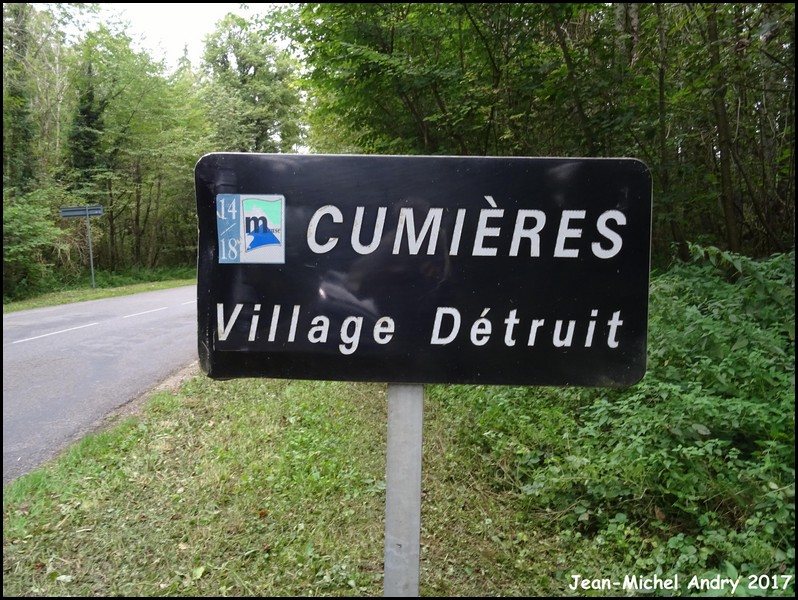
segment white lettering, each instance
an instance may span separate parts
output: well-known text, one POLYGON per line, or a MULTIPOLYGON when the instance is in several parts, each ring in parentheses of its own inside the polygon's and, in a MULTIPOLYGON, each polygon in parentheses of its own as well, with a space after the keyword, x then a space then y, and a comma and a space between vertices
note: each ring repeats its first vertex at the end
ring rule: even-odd
MULTIPOLYGON (((596 321, 592 319, 589 323, 588 330, 585 341, 585 347, 592 347, 592 342, 596 321)), ((598 316, 598 311, 594 309, 591 312, 591 316, 593 319, 598 316)))
POLYGON ((563 210, 561 219, 554 252, 554 257, 569 258, 577 258, 579 254, 579 250, 574 248, 566 249, 565 246, 566 239, 573 238, 580 238, 582 233, 582 229, 569 229, 570 219, 585 219, 586 210, 563 210))
POLYGON ((272 318, 270 325, 268 340, 270 342, 274 342, 276 335, 277 326, 280 312, 280 305, 275 305, 273 309, 273 313, 272 318))
POLYGON ((414 223, 414 212, 412 208, 401 208, 400 212, 396 236, 393 248, 393 254, 398 254, 401 247, 402 238, 402 234, 406 231, 409 253, 412 255, 417 255, 426 236, 430 234, 427 250, 428 255, 434 254, 440 230, 441 220, 443 212, 443 208, 433 208, 429 210, 420 234, 416 234, 414 223))
POLYGON ((243 304, 236 304, 232 314, 228 323, 224 324, 224 307, 222 303, 217 303, 217 331, 220 341, 226 340, 230 333, 234 324, 242 310, 243 304))
POLYGON ((504 209, 480 209, 480 213, 477 230, 472 253, 473 256, 497 256, 497 248, 485 248, 483 245, 485 237, 496 237, 500 235, 501 229, 496 227, 487 227, 487 221, 491 218, 498 218, 502 217, 504 213, 504 209))
POLYGON ((260 311, 261 305, 256 303, 254 306, 254 312, 256 313, 253 317, 248 338, 248 341, 255 341, 256 337, 257 326, 259 321, 259 314, 256 314, 260 311))
POLYGON ((520 320, 516 318, 517 310, 513 308, 508 315, 508 318, 503 321, 506 325, 504 341, 508 347, 514 346, 516 342, 513 336, 513 329, 516 325, 520 323, 520 320))
POLYGON ((359 344, 360 337, 363 320, 363 317, 359 317, 349 316, 343 322, 341 328, 341 339, 343 343, 338 345, 340 352, 345 355, 349 355, 355 352, 359 344), (354 330, 349 333, 350 325, 354 325, 354 330))
POLYGON ((451 342, 458 334, 460 327, 461 320, 460 313, 457 309, 449 307, 438 307, 435 318, 432 335, 430 343, 434 345, 445 345, 451 342), (453 321, 451 330, 447 336, 441 337, 441 327, 444 315, 450 315, 453 321))
POLYGON ((300 305, 294 305, 292 315, 288 339, 288 342, 294 342, 296 333, 297 326, 299 315, 300 305))
POLYGON ((540 257, 540 232, 546 224, 546 215, 542 211, 536 210, 519 210, 517 215, 510 251, 510 256, 517 256, 520 248, 521 239, 526 238, 530 240, 530 257, 540 257), (531 229, 526 229, 523 224, 529 216, 535 219, 535 226, 531 229))
POLYGON ((727 578, 721 578, 720 575, 716 575, 711 578, 704 578, 696 576, 693 576, 688 583, 687 589, 704 590, 725 590, 727 586, 731 587, 731 594, 734 595, 739 584, 739 578, 735 579, 727 578))
POLYGON ((328 335, 330 322, 328 317, 320 315, 314 318, 311 322, 312 327, 310 329, 308 335, 308 340, 312 343, 326 343, 328 335))
POLYGON ((373 332, 373 337, 376 343, 383 345, 391 341, 395 330, 395 325, 393 319, 389 317, 381 317, 375 324, 373 332))
POLYGON ((538 209, 517 209, 513 218, 512 211, 498 208, 492 196, 483 196, 492 207, 479 209, 457 208, 452 221, 447 219, 443 235, 451 234, 447 249, 438 247, 442 232, 444 211, 448 215, 453 209, 404 207, 399 210, 395 223, 388 225, 389 207, 383 206, 371 208, 364 206, 355 206, 354 214, 345 218, 343 210, 333 205, 325 205, 314 212, 309 221, 306 235, 309 248, 315 254, 328 253, 339 246, 338 228, 330 228, 331 224, 339 225, 351 220, 346 229, 351 249, 359 255, 373 254, 385 242, 392 243, 392 254, 396 255, 405 252, 413 256, 421 254, 432 255, 442 251, 457 257, 462 245, 470 243, 471 256, 497 256, 500 250, 508 256, 527 256, 526 243, 530 259, 545 256, 569 259, 578 258, 584 251, 590 251, 598 259, 606 260, 617 256, 623 248, 622 228, 627 224, 627 216, 621 210, 608 210, 588 215, 588 210, 564 210, 548 213, 538 209), (367 210, 377 210, 372 225, 367 225, 367 210), (505 217, 515 220, 512 229, 501 226, 505 217), (596 241, 586 242, 586 230, 596 241), (557 232, 546 235, 546 226, 557 232), (463 237, 471 235, 472 239, 466 242, 463 237), (386 235, 394 237, 389 241, 384 239, 386 235), (321 234, 322 230, 333 233, 321 234))
POLYGON ((607 578, 597 579, 591 579, 585 578, 579 575, 572 575, 573 582, 567 586, 572 590, 609 590, 613 588, 613 584, 611 580, 607 578))
POLYGON ((490 309, 486 307, 481 314, 479 319, 476 320, 472 326, 470 335, 471 343, 476 346, 481 346, 486 344, 490 337, 492 330, 492 323, 486 318, 485 318, 490 309))
POLYGON ((555 327, 552 342, 555 347, 571 347, 574 329, 576 322, 570 319, 569 323, 566 338, 563 340, 561 336, 562 320, 557 320, 555 323, 555 327))
POLYGON ((324 244, 319 244, 316 239, 316 235, 319 223, 322 217, 326 215, 330 215, 334 223, 343 223, 343 216, 341 212, 337 207, 331 205, 327 205, 318 209, 312 217, 309 223, 307 233, 307 239, 309 248, 315 253, 320 254, 328 252, 334 248, 338 241, 338 237, 330 237, 324 244))
POLYGON ((452 256, 456 256, 458 253, 464 222, 467 210, 465 209, 458 209, 449 253, 452 256))
POLYGON ((622 245, 622 239, 620 235, 607 227, 607 221, 611 220, 622 226, 626 224, 626 217, 622 212, 615 210, 610 210, 601 214, 596 225, 598 232, 612 243, 609 249, 603 249, 599 242, 594 242, 591 247, 594 255, 599 258, 604 259, 612 258, 620 252, 622 245))
MULTIPOLYGON (((597 339, 606 335, 607 348, 620 347, 619 332, 624 323, 620 310, 612 311, 609 319, 601 319, 599 309, 590 309, 589 318, 579 319, 532 318, 519 316, 519 310, 514 308, 500 315, 491 312, 497 309, 486 307, 478 315, 466 314, 467 340, 475 347, 487 346, 491 341, 494 331, 494 321, 504 323, 503 336, 496 337, 495 344, 503 343, 508 348, 517 346, 522 327, 529 327, 527 346, 532 347, 551 339, 551 346, 555 348, 571 348, 574 344, 589 348, 594 346, 597 339)), ((234 335, 240 336, 234 342, 247 341, 262 345, 269 343, 294 343, 300 337, 306 335, 309 342, 315 344, 328 342, 332 320, 324 315, 303 315, 302 305, 292 305, 291 314, 280 321, 282 306, 278 304, 273 305, 267 336, 262 336, 259 331, 262 304, 233 304, 229 315, 225 312, 225 304, 217 303, 217 341, 232 343, 234 335), (247 321, 246 328, 240 326, 242 321, 247 321)), ((434 346, 445 346, 456 340, 460 333, 465 318, 457 308, 449 306, 438 306, 435 312, 429 343, 434 346)), ((366 317, 352 315, 343 319, 340 329, 339 351, 345 355, 353 354, 358 350, 366 317)), ((386 345, 396 338, 396 323, 392 317, 382 316, 375 319, 368 335, 379 345, 386 345)))
POLYGON ((529 337, 527 346, 534 346, 536 339, 537 331, 540 327, 544 325, 545 319, 534 319, 531 324, 529 337))
POLYGON ((608 336, 608 341, 607 343, 610 348, 617 348, 619 344, 618 343, 615 338, 617 328, 624 324, 620 319, 620 311, 614 311, 612 319, 608 323, 610 330, 608 336))
POLYGON ((360 243, 361 230, 365 208, 361 206, 357 207, 352 231, 351 240, 353 249, 358 253, 363 255, 372 253, 378 247, 381 240, 385 221, 385 216, 387 211, 387 207, 379 207, 371 242, 367 246, 360 243))

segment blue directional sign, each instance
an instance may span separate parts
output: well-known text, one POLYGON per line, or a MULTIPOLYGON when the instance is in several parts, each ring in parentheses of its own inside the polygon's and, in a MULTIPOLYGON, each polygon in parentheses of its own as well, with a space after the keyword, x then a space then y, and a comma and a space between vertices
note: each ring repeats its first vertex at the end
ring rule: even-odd
POLYGON ((94 206, 64 207, 60 209, 60 216, 63 218, 73 218, 82 217, 101 216, 105 213, 102 205, 96 205, 94 206))

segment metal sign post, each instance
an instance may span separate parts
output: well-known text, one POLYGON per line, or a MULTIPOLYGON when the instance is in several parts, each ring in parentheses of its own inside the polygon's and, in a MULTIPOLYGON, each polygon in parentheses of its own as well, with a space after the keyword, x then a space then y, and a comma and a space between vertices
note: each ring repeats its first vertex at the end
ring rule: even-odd
POLYGON ((93 257, 93 252, 89 217, 94 216, 103 216, 103 206, 97 204, 96 206, 64 207, 60 209, 60 216, 63 218, 73 218, 85 216, 90 257, 91 279, 91 287, 95 289, 95 283, 93 257))
POLYGON ((386 476, 386 507, 384 569, 384 596, 389 597, 414 597, 419 595, 421 487, 423 411, 423 384, 388 384, 388 430, 386 476))

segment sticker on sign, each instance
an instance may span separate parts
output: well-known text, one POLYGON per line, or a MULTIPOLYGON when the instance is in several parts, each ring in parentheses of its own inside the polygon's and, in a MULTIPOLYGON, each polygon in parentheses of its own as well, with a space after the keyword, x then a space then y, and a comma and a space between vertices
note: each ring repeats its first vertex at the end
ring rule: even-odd
POLYGON ((281 195, 231 194, 219 194, 216 198, 219 259, 219 263, 229 263, 283 264, 285 260, 285 229, 284 224, 285 198, 281 195))

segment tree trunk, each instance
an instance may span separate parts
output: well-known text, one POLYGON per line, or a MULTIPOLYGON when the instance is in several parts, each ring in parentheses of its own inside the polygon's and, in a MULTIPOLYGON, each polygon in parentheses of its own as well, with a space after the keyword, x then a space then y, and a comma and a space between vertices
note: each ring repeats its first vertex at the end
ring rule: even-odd
POLYGON ((566 75, 573 97, 578 119, 585 138, 588 156, 595 156, 597 152, 595 141, 590 123, 582 103, 575 72, 575 65, 568 49, 566 37, 561 25, 557 11, 554 5, 548 4, 549 10, 552 20, 552 24, 567 68, 566 75))
POLYGON ((720 167, 721 193, 721 206, 724 217, 727 246, 730 251, 739 253, 741 249, 740 232, 740 227, 733 198, 733 185, 731 171, 732 159, 732 139, 725 99, 727 83, 723 73, 720 59, 718 27, 717 26, 717 5, 708 5, 706 11, 712 90, 711 98, 716 121, 720 167))
POLYGON ((154 212, 153 218, 151 222, 151 233, 149 241, 148 259, 147 264, 148 268, 155 268, 158 255, 158 251, 160 243, 159 237, 160 219, 159 219, 162 184, 162 173, 159 169, 156 181, 156 190, 154 212))
MULTIPOLYGON (((661 5, 656 3, 655 7, 658 19, 659 48, 658 75, 658 127, 659 149, 659 177, 663 197, 669 198, 670 190, 670 158, 667 147, 666 80, 667 54, 667 41, 666 30, 661 5)), ((676 244, 679 258, 684 262, 689 261, 689 253, 686 240, 681 226, 682 216, 681 204, 671 200, 669 213, 668 217, 673 238, 676 244)))
POLYGON ((134 204, 133 227, 133 235, 134 263, 137 267, 141 265, 142 251, 142 242, 141 209, 142 198, 141 187, 142 180, 141 171, 141 165, 140 158, 137 158, 134 165, 133 179, 134 187, 134 204))

